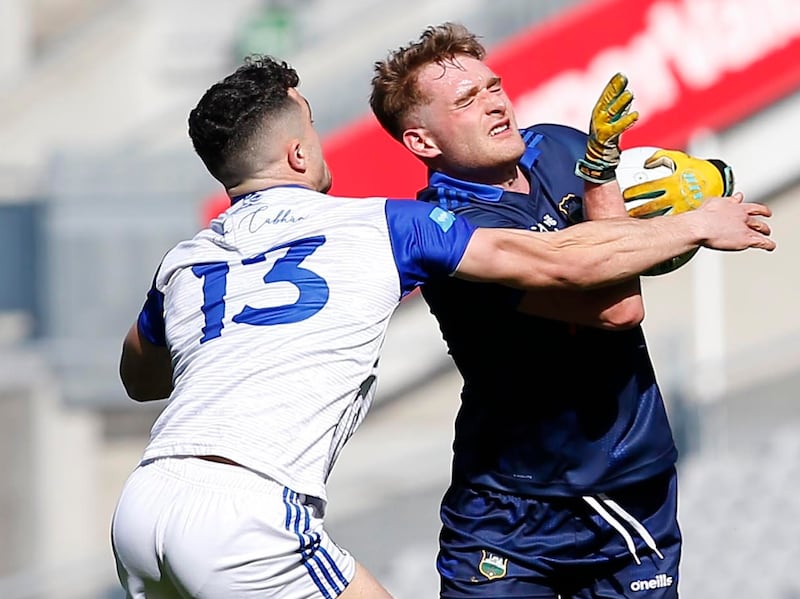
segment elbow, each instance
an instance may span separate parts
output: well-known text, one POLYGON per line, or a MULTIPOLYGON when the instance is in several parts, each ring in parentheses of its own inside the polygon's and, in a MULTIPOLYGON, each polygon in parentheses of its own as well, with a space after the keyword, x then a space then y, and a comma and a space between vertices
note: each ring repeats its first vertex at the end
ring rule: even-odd
POLYGON ((612 330, 616 330, 620 331, 629 330, 640 326, 643 321, 643 317, 632 316, 627 318, 623 316, 612 318, 605 322, 605 328, 612 330))
POLYGON ((139 364, 123 359, 120 364, 119 373, 122 384, 128 397, 137 402, 145 402, 169 398, 173 388, 171 373, 163 372, 157 368, 149 369, 139 364))
POLYGON ((127 381, 123 379, 123 386, 129 398, 137 402, 146 402, 165 399, 169 397, 172 388, 166 389, 162 386, 154 385, 148 381, 127 381))
POLYGON ((139 389, 130 389, 126 387, 126 391, 130 399, 140 403, 168 399, 170 392, 161 390, 139 389))
POLYGON ((138 388, 134 385, 124 385, 126 393, 131 400, 138 402, 145 402, 150 400, 149 395, 145 393, 143 389, 138 388))
POLYGON ((602 318, 603 323, 601 327, 611 330, 628 330, 638 327, 643 322, 645 314, 643 302, 638 298, 631 298, 616 305, 612 308, 606 311, 602 318))

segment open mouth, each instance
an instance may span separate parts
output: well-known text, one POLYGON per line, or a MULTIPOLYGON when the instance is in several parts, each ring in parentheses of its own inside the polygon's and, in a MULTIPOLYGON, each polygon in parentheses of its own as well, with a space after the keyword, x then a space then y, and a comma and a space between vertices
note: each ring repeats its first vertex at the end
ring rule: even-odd
POLYGON ((490 136, 493 137, 508 130, 509 126, 506 122, 506 124, 499 125, 494 127, 490 130, 490 136))

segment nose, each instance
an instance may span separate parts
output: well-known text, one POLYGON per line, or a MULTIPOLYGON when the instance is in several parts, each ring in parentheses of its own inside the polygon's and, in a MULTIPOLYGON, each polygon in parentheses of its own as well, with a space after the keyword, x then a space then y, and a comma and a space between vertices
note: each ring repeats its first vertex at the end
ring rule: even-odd
POLYGON ((487 112, 495 113, 496 112, 504 113, 507 106, 505 94, 493 92, 485 88, 481 93, 487 112))

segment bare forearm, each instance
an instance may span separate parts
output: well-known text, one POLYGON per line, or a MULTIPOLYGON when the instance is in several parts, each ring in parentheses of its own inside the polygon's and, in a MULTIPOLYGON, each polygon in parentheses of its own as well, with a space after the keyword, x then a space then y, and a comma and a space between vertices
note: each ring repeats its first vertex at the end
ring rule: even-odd
MULTIPOLYGON (((545 249, 537 251, 537 258, 526 262, 516 284, 524 287, 546 285, 549 280, 552 286, 577 289, 590 288, 623 282, 636 277, 643 271, 658 263, 690 250, 700 244, 703 239, 689 223, 683 228, 676 218, 644 221, 623 217, 583 223, 555 233, 544 234, 545 249)), ((526 252, 530 245, 530 235, 517 232, 519 238, 508 249, 514 254, 526 252)))
POLYGON ((476 229, 455 274, 465 278, 498 282, 521 288, 560 288, 575 289, 599 287, 627 280, 659 263, 700 246, 726 251, 740 251, 751 247, 772 251, 776 244, 770 237, 770 227, 761 217, 768 217, 772 214, 767 206, 755 203, 743 203, 742 195, 738 193, 728 198, 709 198, 698 210, 676 215, 657 217, 643 220, 624 217, 581 223, 553 233, 538 233, 513 229, 476 229))

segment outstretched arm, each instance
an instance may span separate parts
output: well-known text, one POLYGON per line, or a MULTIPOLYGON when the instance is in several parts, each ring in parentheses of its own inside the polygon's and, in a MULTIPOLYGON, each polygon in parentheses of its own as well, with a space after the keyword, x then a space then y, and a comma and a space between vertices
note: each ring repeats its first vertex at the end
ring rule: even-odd
POLYGON ((767 206, 755 203, 743 203, 742 193, 728 198, 709 198, 699 209, 687 213, 643 220, 626 217, 584 222, 553 233, 538 233, 520 230, 479 228, 475 231, 455 274, 468 279, 493 281, 520 288, 590 289, 628 280, 654 265, 699 246, 728 251, 740 251, 748 248, 775 249, 775 242, 769 238, 770 228, 761 218, 772 215, 767 206))

